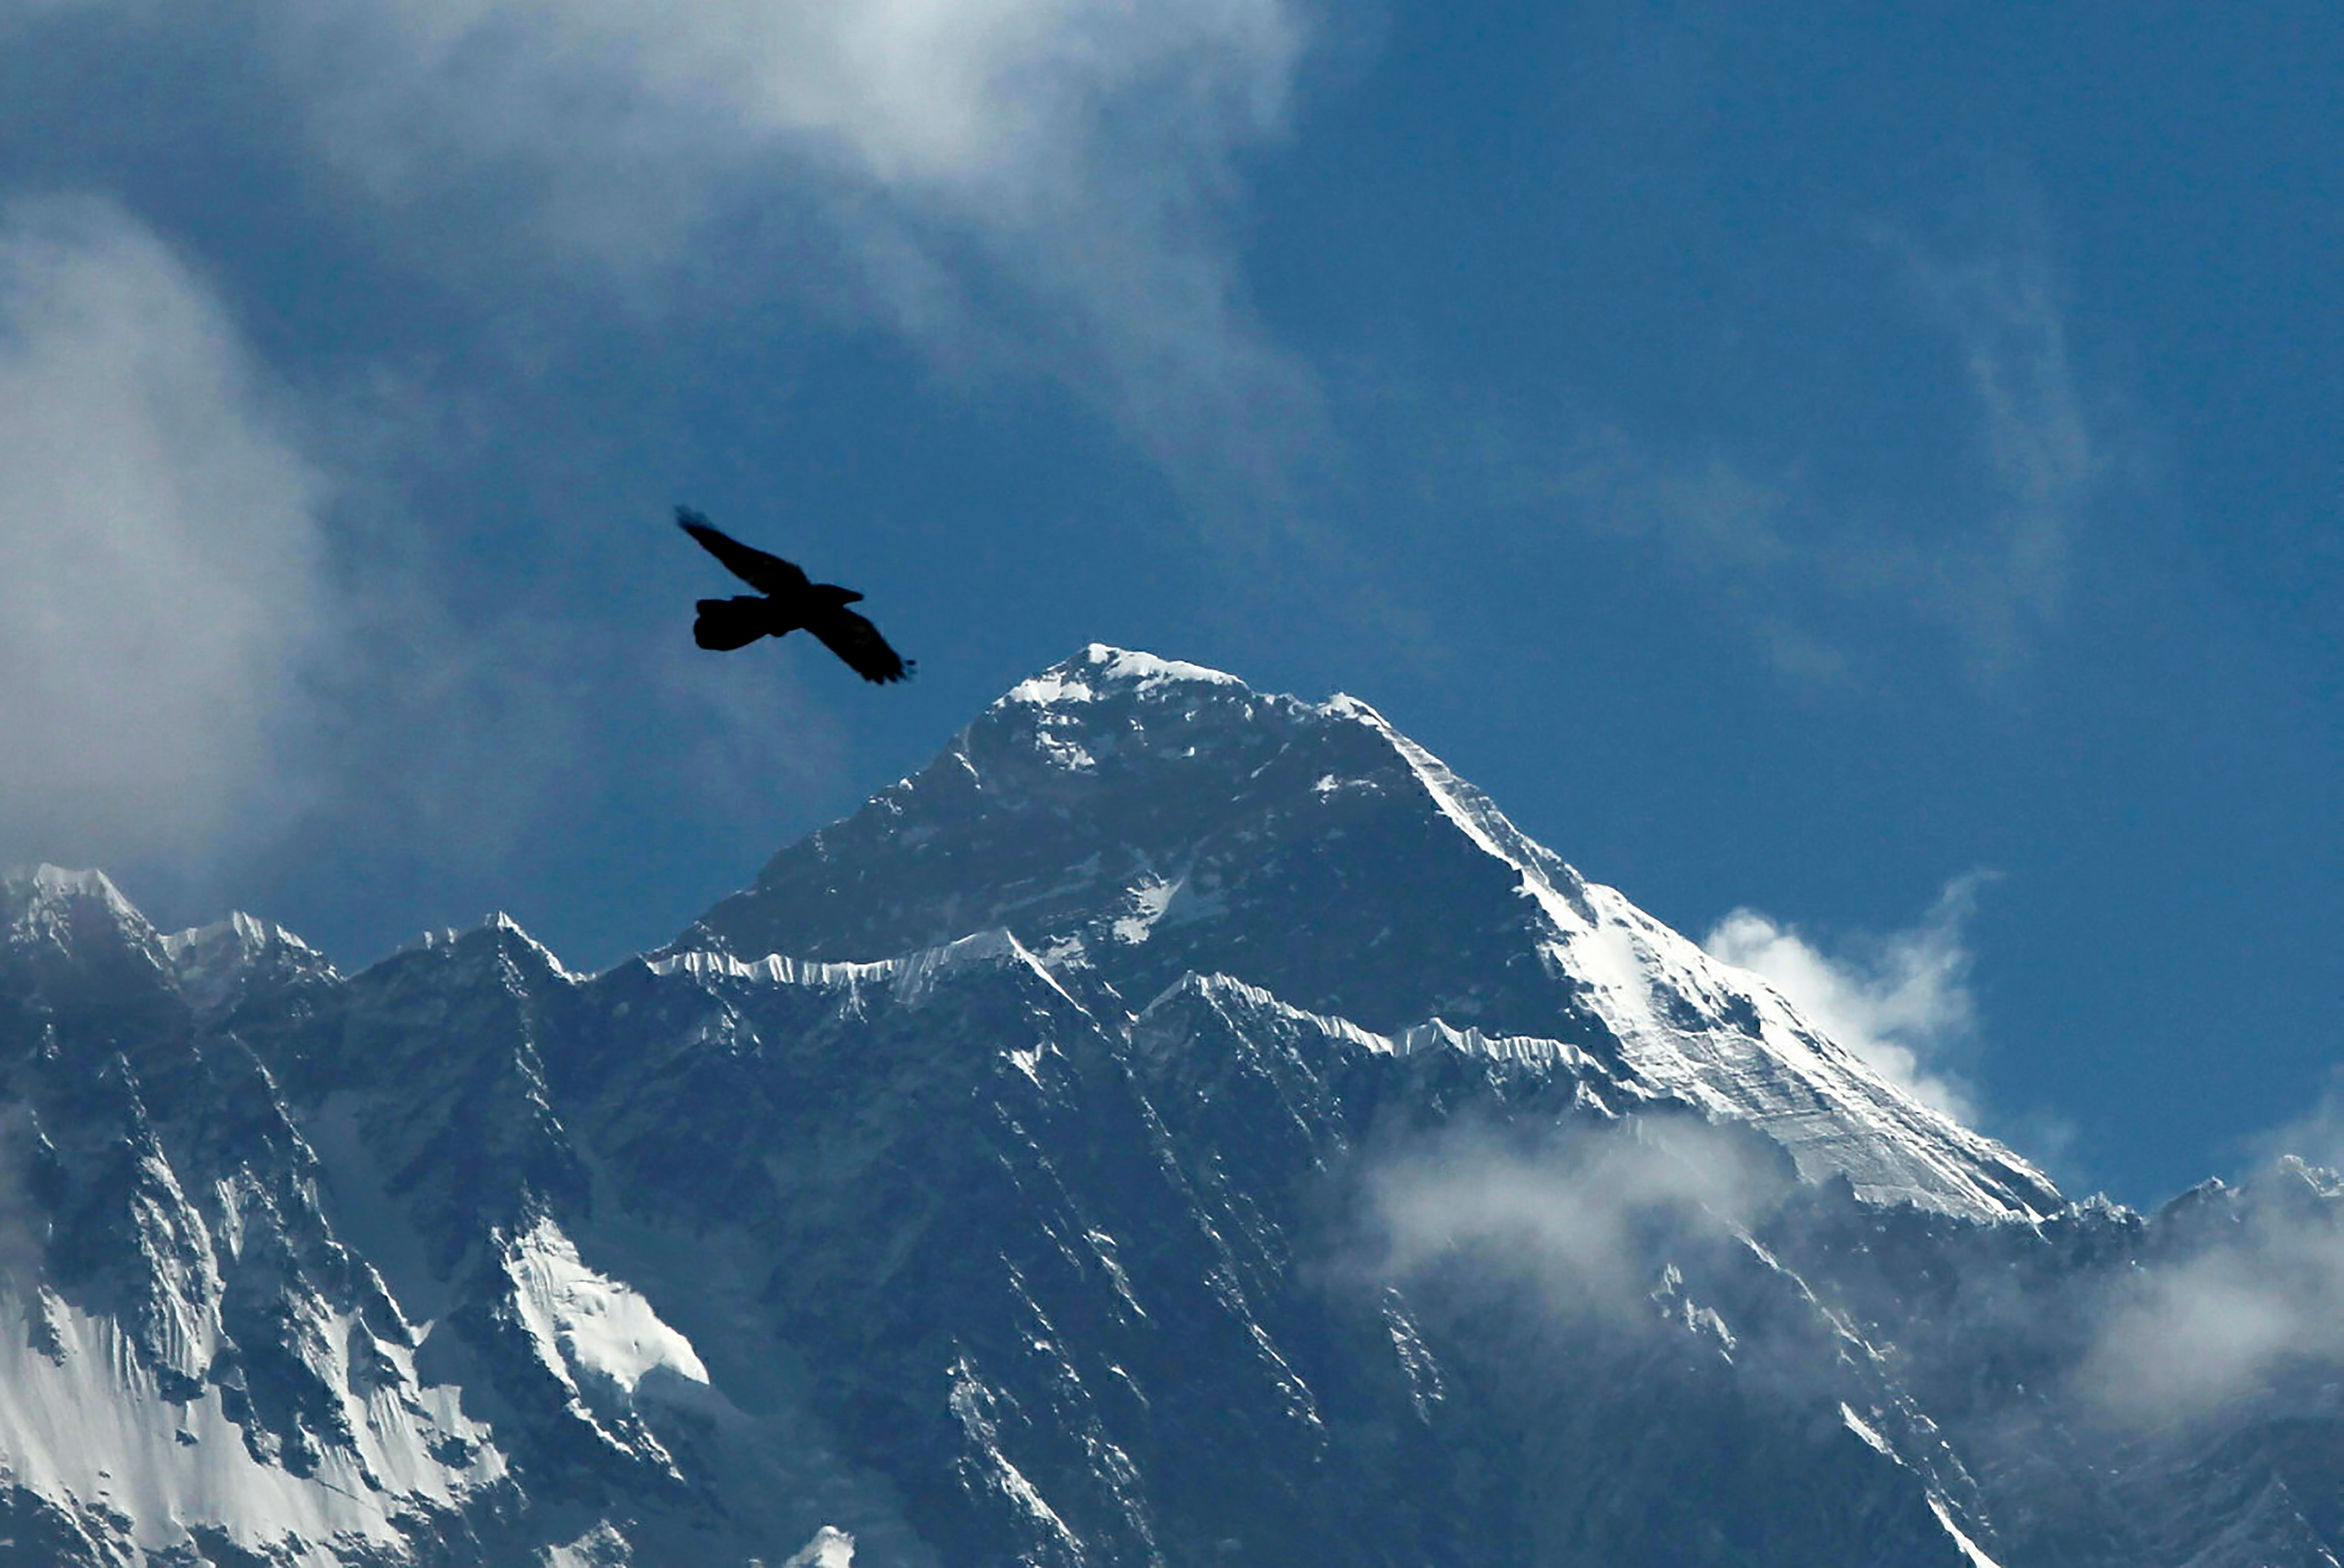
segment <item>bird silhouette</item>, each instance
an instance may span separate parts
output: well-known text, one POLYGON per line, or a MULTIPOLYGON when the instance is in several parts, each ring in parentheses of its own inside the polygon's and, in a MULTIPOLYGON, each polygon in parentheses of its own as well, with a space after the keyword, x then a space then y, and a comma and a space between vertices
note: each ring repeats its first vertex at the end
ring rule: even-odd
POLYGON ((699 600, 693 634, 699 647, 714 651, 732 651, 767 635, 779 637, 797 629, 807 630, 857 673, 873 683, 884 683, 906 679, 917 666, 901 658, 867 618, 845 607, 864 598, 860 592, 835 585, 813 583, 797 565, 731 539, 692 509, 676 508, 676 523, 734 574, 763 595, 699 600))

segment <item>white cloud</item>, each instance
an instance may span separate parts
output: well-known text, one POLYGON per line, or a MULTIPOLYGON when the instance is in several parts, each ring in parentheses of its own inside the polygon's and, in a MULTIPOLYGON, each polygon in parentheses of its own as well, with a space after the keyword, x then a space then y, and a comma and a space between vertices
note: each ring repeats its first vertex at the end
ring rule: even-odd
POLYGON ((1534 1149, 1477 1128, 1454 1128, 1372 1168, 1367 1189, 1382 1249, 1377 1272, 1402 1282, 1464 1264, 1528 1280, 1550 1304, 1632 1322, 1651 1317, 1659 1259, 1654 1239, 1694 1235, 1716 1237, 1744 1229, 1781 1196, 1785 1176, 1753 1158, 1742 1141, 1702 1124, 1647 1118, 1621 1128, 1583 1128, 1534 1149))
POLYGON ((601 283, 657 317, 690 299, 753 308, 781 296, 876 319, 924 346, 952 372, 1041 367, 1091 397, 1160 457, 1191 465, 1219 442, 1274 447, 1316 407, 1312 377, 1254 327, 1218 221, 1240 149, 1280 135, 1308 30, 1294 0, 1194 0, 1140 6, 1112 0, 696 0, 652 8, 621 0, 408 0, 361 9, 257 1, 274 55, 326 161, 364 201, 407 215, 400 243, 429 246, 455 270, 601 283))
POLYGON ((0 858, 89 861, 189 853, 276 794, 281 725, 300 703, 300 678, 329 618, 316 513, 325 492, 216 298, 179 258, 118 209, 94 201, 45 200, 0 207, 0 858))
POLYGON ((2249 1141, 2251 1150, 2268 1160, 2278 1161, 2293 1155, 2321 1168, 2344 1170, 2344 1067, 2332 1068, 2328 1081, 2310 1110, 2249 1141))
POLYGON ((2144 1428, 2214 1417, 2289 1385, 2291 1369, 2313 1362, 2322 1367, 2315 1378, 2292 1380, 2309 1389, 2332 1383, 2344 1360, 2344 1190, 2334 1171, 2344 1163, 2344 1078, 2331 1082, 2311 1110, 2254 1141, 2267 1160, 2239 1189, 2187 1194, 2151 1222, 2168 1239, 2167 1250, 2120 1279, 2098 1308, 2076 1384, 2094 1412, 2121 1427, 2144 1428))
POLYGON ((1972 961, 1963 929, 1974 912, 1980 873, 1952 881, 1917 927, 1882 937, 1858 939, 1836 955, 1826 955, 1794 929, 1751 908, 1736 908, 1711 929, 1702 944, 1714 958, 1761 974, 1828 1036, 1903 1089, 1956 1119, 1967 1121, 1975 1112, 1966 1087, 1942 1068, 1939 1058, 1968 1043, 1975 1029, 1975 1008, 1967 983, 1972 961))
POLYGON ((371 460, 334 426, 351 410, 273 384, 203 277, 118 206, 83 197, 0 206, 0 864, 40 860, 128 871, 196 909, 271 856, 331 854, 349 878, 497 878, 516 854, 560 853, 560 823, 591 812, 597 792, 633 793, 657 810, 763 824, 776 797, 823 794, 844 764, 842 733, 783 673, 698 661, 672 619, 615 628, 547 593, 459 609, 450 600, 477 545, 425 548, 401 503, 362 494, 371 460), (607 693, 650 679, 662 701, 613 723, 607 693))
MULTIPOLYGON (((841 162, 884 187, 970 194, 1016 203, 1023 217, 1074 194, 1088 149, 1076 132, 1168 137, 1198 151, 1275 127, 1303 29, 1281 0, 1202 0, 1141 7, 1095 0, 694 0, 653 9, 619 0, 393 0, 358 18, 287 10, 279 23, 298 48, 320 50, 362 35, 396 52, 371 56, 362 76, 308 57, 329 107, 349 126, 394 133, 390 143, 346 156, 388 159, 458 139, 472 156, 566 160, 670 146, 706 158, 728 143, 733 158, 788 140, 803 157, 841 162), (1133 129, 1134 114, 1157 122, 1133 129)), ((412 179, 421 171, 386 166, 383 172, 412 179)))
MULTIPOLYGON (((2327 1369, 2312 1385, 2330 1381, 2344 1359, 2344 1232, 2338 1226, 2334 1178, 2284 1158, 2240 1195, 2213 1194, 2215 1223, 2170 1260, 2152 1261, 2119 1282, 2098 1319, 2076 1381, 2093 1411, 2120 1426, 2146 1427, 2209 1416, 2272 1389, 2291 1363, 2319 1362, 2327 1369)), ((2167 1213, 2155 1221, 2161 1230, 2189 1227, 2198 1215, 2167 1213)))
POLYGON ((1039 376, 1067 385, 1187 487, 1249 500, 1253 515, 1282 516, 1290 470, 1329 440, 1319 376, 1263 329, 1248 303, 1229 227, 1246 152, 1282 137, 1317 15, 1301 0, 383 0, 361 6, 237 0, 195 23, 142 0, 0 0, 0 21, 86 83, 86 116, 131 121, 160 112, 300 201, 323 253, 349 247, 399 289, 425 276, 493 319, 471 353, 510 354, 534 380, 558 379, 584 324, 666 333, 768 331, 776 310, 899 333, 949 380, 1039 376), (156 104, 153 88, 235 73, 235 119, 209 120, 225 98, 156 104))

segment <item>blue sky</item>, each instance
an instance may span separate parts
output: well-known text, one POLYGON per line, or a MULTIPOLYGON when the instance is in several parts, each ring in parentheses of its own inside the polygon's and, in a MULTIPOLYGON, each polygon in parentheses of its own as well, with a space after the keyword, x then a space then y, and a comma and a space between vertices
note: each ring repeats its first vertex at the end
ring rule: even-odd
POLYGON ((2330 7, 1979 7, 1918 18, 1822 5, 1308 5, 1300 1, 682 0, 653 20, 621 0, 233 1, 193 19, 125 0, 0 0, 0 859, 103 865, 166 922, 250 907, 362 964, 418 930, 507 908, 576 966, 662 941, 783 844, 919 764, 1000 690, 1096 639, 1219 665, 1269 689, 1361 694, 1490 793, 1529 831, 1679 927, 1771 968, 2071 1185, 2143 1203, 2246 1161, 2319 1104, 2344 1048, 2344 400, 2339 15, 2330 7), (722 585, 664 519, 676 500, 861 590, 923 674, 880 692, 796 645, 708 661, 688 646, 689 600, 722 585))

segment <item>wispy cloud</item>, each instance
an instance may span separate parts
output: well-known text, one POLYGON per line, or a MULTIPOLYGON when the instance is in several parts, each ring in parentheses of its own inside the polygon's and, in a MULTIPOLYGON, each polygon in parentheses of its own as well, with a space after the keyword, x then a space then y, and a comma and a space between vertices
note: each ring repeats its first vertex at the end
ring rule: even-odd
POLYGON ((145 229, 104 202, 48 199, 0 208, 0 858, 113 859, 189 854, 283 804, 284 724, 300 704, 300 683, 333 620, 318 520, 327 483, 301 450, 280 401, 205 282, 145 229))
POLYGON ((1761 654, 1790 683, 1811 688, 1862 683, 1884 648, 1909 644, 1915 631, 1945 638, 1965 672, 1990 677, 2018 664, 2066 610, 2079 537, 2123 465, 2107 409, 2088 396, 2067 340, 2066 314, 2046 244, 2030 238, 1951 256, 1879 225, 1864 230, 1864 250, 1892 262, 1873 282, 1906 330, 1935 341, 1940 375, 1912 404, 1931 412, 1930 457, 1907 459, 1901 479, 1844 477, 1830 429, 1794 432, 1768 447, 1729 433, 1741 413, 1722 410, 1716 430, 1650 429, 1605 412, 1591 397, 1544 412, 1464 397, 1446 401, 1401 384, 1384 390, 1384 420, 1409 432, 1406 453, 1434 471, 1435 491, 1582 533, 1631 541, 1669 560, 1744 627, 1761 654))
POLYGON ((1967 1121, 1975 1112, 1972 1091, 1944 1067, 1945 1058, 1966 1047, 1975 1037, 1977 1016, 1968 980, 1974 961, 1964 934, 1985 874, 1972 873, 1951 882, 1917 926, 1884 936, 1857 936, 1828 954, 1793 927, 1753 908, 1736 908, 1713 927, 1702 944, 1713 957, 1762 975, 1830 1037, 1909 1094, 1955 1118, 1967 1121))
POLYGON ((1973 539, 1959 549, 1913 561, 1909 569, 1925 577, 1939 611, 1957 623, 1990 664, 2002 665, 2019 656, 2030 634, 2057 613, 2066 587, 2073 541, 2083 513, 2108 469, 2103 441, 2093 430, 2071 362, 2063 309, 2039 246, 2016 247, 1956 259, 1934 253, 1894 230, 1877 226, 1869 232, 1876 244, 1900 257, 1918 301, 1953 345, 1978 420, 1975 446, 1982 476, 1985 514, 1973 539))
POLYGON ((2344 1066, 2333 1069, 2309 1110, 2248 1141, 2250 1150, 2265 1161, 2275 1162, 2292 1155, 2324 1168, 2344 1170, 2344 1066))

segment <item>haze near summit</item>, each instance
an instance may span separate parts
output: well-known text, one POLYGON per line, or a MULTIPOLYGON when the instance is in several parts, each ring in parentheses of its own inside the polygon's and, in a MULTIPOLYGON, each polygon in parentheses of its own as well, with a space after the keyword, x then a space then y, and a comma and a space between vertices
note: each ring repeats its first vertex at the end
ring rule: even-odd
POLYGON ((2339 211, 2325 191, 2339 20, 2309 4, 2118 30, 2012 5, 1892 25, 1838 7, 1570 8, 1461 23, 1430 5, 1346 14, 1268 0, 1137 11, 1098 4, 667 7, 405 5, 333 12, 245 0, 200 25, 117 0, 0 5, 0 860, 104 865, 167 926, 254 908, 359 965, 415 932, 508 906, 574 964, 602 965, 679 928, 784 844, 921 764, 997 692, 1096 639, 1234 670, 1262 690, 1360 693, 1591 875, 1814 997, 2074 1188, 2147 1202, 2224 1168, 2317 1098, 2340 1041, 2329 949, 2344 909, 2338 833, 2339 211), (674 612, 708 589, 662 520, 683 496, 744 537, 868 592, 924 671, 884 696, 786 643, 703 660, 674 612))

